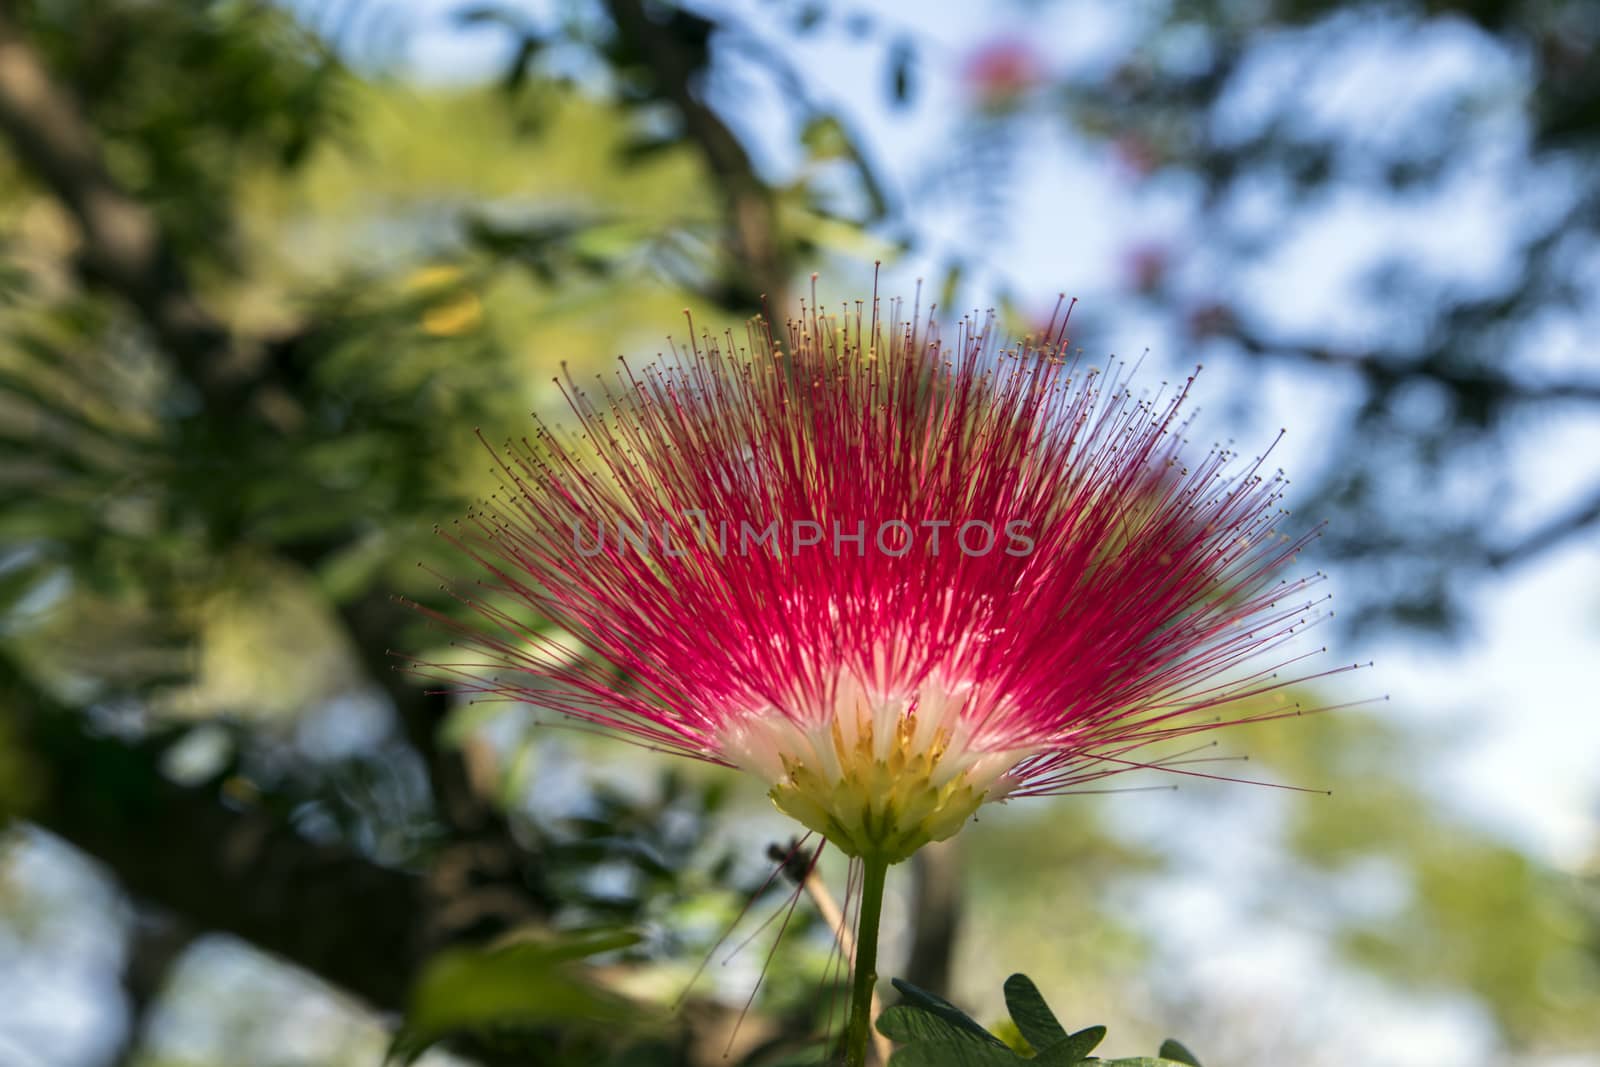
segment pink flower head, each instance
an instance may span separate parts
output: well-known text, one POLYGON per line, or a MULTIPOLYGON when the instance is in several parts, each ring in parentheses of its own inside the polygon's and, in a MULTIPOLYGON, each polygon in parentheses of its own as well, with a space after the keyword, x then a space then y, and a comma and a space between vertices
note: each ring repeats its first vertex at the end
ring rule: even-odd
POLYGON ((968 56, 962 69, 962 80, 980 104, 986 107, 1003 107, 1012 104, 1042 81, 1045 75, 1044 64, 1035 49, 1025 41, 1013 39, 997 39, 983 44, 968 56))
POLYGON ((483 624, 465 627, 474 662, 432 667, 469 693, 528 702, 654 747, 759 775, 778 807, 850 854, 898 863, 926 842, 951 836, 984 801, 1064 791, 1148 763, 1136 749, 1241 719, 1237 699, 1279 687, 1276 652, 1307 620, 1306 583, 1279 576, 1304 544, 1277 533, 1282 479, 1217 448, 1186 465, 1179 411, 1189 384, 1147 395, 1069 354, 1060 315, 1039 342, 998 348, 989 325, 964 321, 951 343, 933 327, 855 306, 836 318, 819 314, 813 301, 781 336, 756 319, 744 344, 703 336, 642 371, 626 363, 593 394, 566 380, 576 433, 547 428, 495 451, 504 487, 449 535, 484 568, 487 595, 469 600, 483 624))

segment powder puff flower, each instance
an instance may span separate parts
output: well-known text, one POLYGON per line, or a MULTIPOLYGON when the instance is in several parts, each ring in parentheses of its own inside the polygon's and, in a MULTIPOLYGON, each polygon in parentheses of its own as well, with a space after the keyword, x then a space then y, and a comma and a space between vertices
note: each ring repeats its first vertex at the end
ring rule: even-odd
POLYGON ((1282 576, 1305 542, 1278 533, 1283 478, 1219 448, 1185 461, 1181 408, 1190 384, 1146 393, 1070 353, 1059 315, 1041 338, 1001 348, 991 322, 964 321, 950 342, 931 323, 880 317, 878 301, 824 316, 813 302, 781 333, 756 320, 743 343, 700 336, 643 370, 625 362, 591 392, 565 380, 574 429, 537 425, 534 435, 494 450, 503 487, 448 535, 483 567, 483 593, 468 600, 482 624, 462 627, 473 662, 432 668, 469 694, 528 702, 652 747, 744 770, 762 779, 778 809, 879 871, 956 832, 984 803, 1071 790, 1133 768, 1194 772, 1141 754, 1147 744, 1294 711, 1238 712, 1240 698, 1280 688, 1281 648, 1308 620, 1307 579, 1282 576))

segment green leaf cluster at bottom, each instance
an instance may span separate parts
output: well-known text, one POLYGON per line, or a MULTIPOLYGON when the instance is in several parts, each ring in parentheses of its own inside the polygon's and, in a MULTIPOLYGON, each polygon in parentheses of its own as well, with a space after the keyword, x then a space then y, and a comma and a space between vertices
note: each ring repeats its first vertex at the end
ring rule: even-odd
POLYGON ((1180 1043, 1170 1039, 1163 1043, 1157 1056, 1102 1061, 1090 1055, 1105 1037, 1105 1026, 1093 1026, 1071 1033, 1061 1026, 1030 978, 1016 973, 1005 982, 1004 994, 1012 1022, 1030 1047, 1031 1055, 1014 1049, 944 999, 896 978, 893 984, 904 1000, 882 1012, 877 1021, 879 1031, 900 1045, 891 1058, 891 1067, 1012 1067, 1021 1063, 1037 1067, 1067 1067, 1088 1063, 1100 1067, 1200 1067, 1198 1059, 1180 1043))

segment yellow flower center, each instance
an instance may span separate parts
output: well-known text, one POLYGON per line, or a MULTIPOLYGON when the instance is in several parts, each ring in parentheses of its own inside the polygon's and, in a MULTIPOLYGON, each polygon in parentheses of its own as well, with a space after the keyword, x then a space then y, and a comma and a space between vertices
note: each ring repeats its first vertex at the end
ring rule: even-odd
POLYGON ((915 693, 894 698, 872 697, 858 684, 841 680, 833 716, 815 724, 798 724, 774 708, 745 716, 724 739, 724 750, 738 763, 772 783, 770 795, 778 809, 820 834, 849 856, 873 858, 891 864, 904 861, 924 845, 953 836, 985 800, 1002 798, 1006 791, 1002 777, 1026 752, 981 752, 971 748, 960 715, 965 687, 925 684, 915 693))

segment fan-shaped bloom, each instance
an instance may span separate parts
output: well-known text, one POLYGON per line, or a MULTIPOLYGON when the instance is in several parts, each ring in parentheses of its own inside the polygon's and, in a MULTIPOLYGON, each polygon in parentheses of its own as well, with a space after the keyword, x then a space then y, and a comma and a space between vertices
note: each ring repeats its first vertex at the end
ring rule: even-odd
POLYGON ((744 343, 700 337, 641 371, 625 363, 592 393, 566 381, 576 432, 548 428, 495 450, 503 488, 449 535, 483 566, 485 593, 470 600, 483 624, 466 628, 474 662, 439 668, 470 693, 529 702, 660 749, 746 770, 763 780, 777 806, 848 854, 886 865, 954 832, 985 802, 1058 792, 1142 765, 1141 747, 1241 719, 1224 713, 1242 696, 1277 688, 1278 650, 1307 619, 1306 580, 1281 576, 1304 542, 1278 534, 1282 478, 1217 448, 1186 465, 1180 457, 1186 384, 1145 393, 1070 354, 1060 316, 1041 339, 1001 349, 990 324, 964 322, 952 342, 914 316, 880 321, 877 302, 830 318, 813 305, 781 335, 757 320, 744 343))

